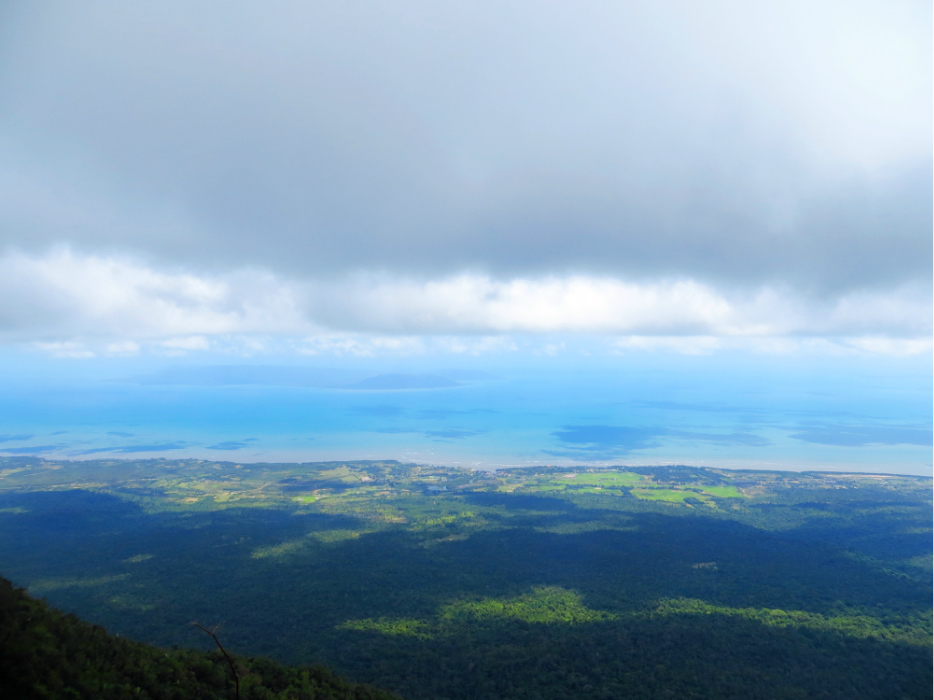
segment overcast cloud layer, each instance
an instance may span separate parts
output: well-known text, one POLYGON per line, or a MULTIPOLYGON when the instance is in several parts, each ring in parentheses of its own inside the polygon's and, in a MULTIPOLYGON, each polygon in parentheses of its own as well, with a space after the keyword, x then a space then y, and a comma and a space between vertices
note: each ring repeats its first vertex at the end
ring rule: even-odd
POLYGON ((424 2, 3 3, 0 16, 0 341, 68 342, 92 337, 131 341, 210 334, 477 334, 583 332, 654 336, 850 336, 916 341, 931 336, 932 185, 930 3, 424 2))

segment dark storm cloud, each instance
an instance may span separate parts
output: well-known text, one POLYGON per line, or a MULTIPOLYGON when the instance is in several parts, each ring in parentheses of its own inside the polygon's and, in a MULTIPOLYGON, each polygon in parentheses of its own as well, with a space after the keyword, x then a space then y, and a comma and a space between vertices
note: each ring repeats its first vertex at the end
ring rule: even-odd
POLYGON ((51 243, 69 243, 81 250, 127 252, 173 264, 216 269, 259 265, 299 279, 363 269, 428 277, 475 269, 499 276, 589 272, 643 279, 674 275, 734 285, 783 284, 818 293, 931 279, 930 8, 811 4, 627 3, 549 4, 514 1, 459 4, 399 3, 13 3, 4 12, 0 41, 0 240, 7 247, 40 252, 51 243))

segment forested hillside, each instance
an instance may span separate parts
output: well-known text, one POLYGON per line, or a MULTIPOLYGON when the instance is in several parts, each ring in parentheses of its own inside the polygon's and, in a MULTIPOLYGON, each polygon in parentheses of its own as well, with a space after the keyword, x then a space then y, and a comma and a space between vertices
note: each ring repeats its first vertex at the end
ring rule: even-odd
MULTIPOLYGON (((0 697, 19 700, 36 699, 72 700, 83 699, 220 700, 235 697, 237 682, 221 651, 210 653, 194 650, 164 650, 108 634, 105 630, 50 607, 43 601, 31 598, 4 578, 0 578, 0 697)), ((246 700, 392 700, 398 696, 363 685, 349 683, 337 677, 324 667, 287 667, 267 659, 235 656, 231 658, 239 679, 239 697, 246 700)))

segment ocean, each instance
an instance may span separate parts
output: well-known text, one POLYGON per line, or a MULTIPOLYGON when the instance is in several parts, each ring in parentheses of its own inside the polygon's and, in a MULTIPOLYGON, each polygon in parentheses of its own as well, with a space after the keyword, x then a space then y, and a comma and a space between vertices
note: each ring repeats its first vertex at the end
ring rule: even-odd
POLYGON ((636 465, 681 464, 730 468, 853 471, 932 475, 932 374, 930 357, 897 358, 825 353, 759 354, 739 350, 700 355, 637 351, 618 354, 580 347, 553 354, 524 352, 500 353, 492 356, 330 357, 189 355, 181 357, 150 355, 127 358, 52 358, 28 351, 5 350, 0 377, 0 455, 39 455, 50 459, 135 458, 192 458, 244 462, 295 462, 384 459, 485 469, 540 465, 636 465))

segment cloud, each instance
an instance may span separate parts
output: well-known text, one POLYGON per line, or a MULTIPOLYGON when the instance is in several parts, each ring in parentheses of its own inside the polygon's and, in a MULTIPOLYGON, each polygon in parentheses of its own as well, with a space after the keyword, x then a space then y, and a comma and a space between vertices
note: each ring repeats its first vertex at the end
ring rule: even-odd
MULTIPOLYGON (((29 343, 57 358, 198 353, 236 342, 242 352, 261 352, 276 339, 291 338, 295 354, 350 356, 514 352, 519 334, 605 334, 619 336, 617 349, 708 353, 743 342, 764 352, 791 352, 808 339, 827 339, 852 351, 899 356, 930 352, 932 255, 931 8, 921 3, 693 2, 545 4, 524 0, 459 4, 406 0, 390 3, 126 3, 109 0, 87 5, 53 0, 0 12, 0 342, 29 343)), ((544 354, 566 352, 557 338, 537 350, 544 354)))
MULTIPOLYGON (((265 270, 277 280, 341 279, 358 271, 444 281, 469 272, 492 283, 584 277, 627 281, 651 291, 660 280, 689 280, 721 291, 787 287, 804 296, 842 298, 861 290, 890 292, 911 281, 927 284, 931 277, 931 9, 924 3, 693 2, 546 4, 523 0, 488 3, 434 3, 418 0, 383 3, 74 3, 54 1, 9 9, 1 21, 0 222, 4 247, 35 256, 62 242, 100 259, 131 254, 160 270, 184 267, 208 272, 142 277, 136 302, 145 306, 149 286, 158 299, 141 318, 126 318, 127 332, 208 335, 234 327, 277 328, 295 313, 289 295, 260 314, 225 276, 238 269, 265 270)), ((105 321, 119 306, 113 271, 104 266, 84 295, 105 321)), ((250 302, 276 295, 254 272, 250 302)), ((498 310, 490 327, 510 324, 509 309, 498 310)))
POLYGON ((106 344, 105 353, 110 356, 130 356, 135 355, 140 352, 140 347, 139 343, 132 341, 122 341, 106 344))
POLYGON ((210 348, 210 343, 208 339, 202 336, 192 336, 184 338, 173 338, 161 342, 160 345, 173 350, 206 350, 210 348))
MULTIPOLYGON (((314 336, 306 337, 297 349, 298 354, 313 356, 320 355, 331 355, 357 357, 371 357, 382 354, 420 355, 425 353, 427 348, 425 340, 417 337, 390 337, 363 332, 345 333, 324 332, 314 336)), ((332 290, 332 294, 341 293, 336 290, 332 290)))
MULTIPOLYGON (((498 282, 488 277, 466 274, 451 278, 423 281, 359 277, 349 282, 341 294, 318 293, 311 296, 312 313, 317 322, 332 328, 400 333, 526 333, 569 332, 693 336, 778 336, 792 334, 856 334, 876 332, 912 336, 929 333, 931 296, 929 287, 913 284, 874 294, 861 292, 826 300, 803 297, 788 289, 763 288, 750 293, 731 292, 691 280, 674 280, 640 283, 590 276, 551 277, 498 282)), ((715 348, 717 340, 709 337, 702 342, 715 348)))
MULTIPOLYGON (((513 339, 506 336, 489 335, 484 337, 444 336, 432 338, 432 345, 439 350, 451 354, 467 354, 477 356, 489 353, 515 352, 520 348, 513 339)), ((459 381, 460 377, 446 373, 444 375, 459 381)))
MULTIPOLYGON (((268 274, 248 271, 216 277, 176 271, 161 271, 129 258, 78 254, 64 247, 40 256, 28 256, 14 252, 0 257, 0 339, 42 341, 41 347, 52 355, 78 357, 92 355, 75 343, 75 338, 157 339, 168 349, 189 350, 209 347, 205 335, 232 333, 299 332, 311 328, 296 309, 288 287, 268 274)), ((132 347, 124 344, 109 344, 108 350, 127 351, 132 347)))
POLYGON ((0 256, 0 342, 34 341, 41 350, 59 357, 92 357, 96 354, 133 354, 144 344, 170 352, 208 350, 220 339, 287 335, 295 339, 294 352, 367 356, 383 353, 422 354, 433 348, 461 354, 516 350, 511 334, 590 333, 619 335, 619 349, 667 349, 704 354, 725 346, 728 339, 837 337, 854 349, 895 355, 930 350, 932 305, 930 288, 917 282, 871 292, 862 290, 831 298, 806 297, 789 288, 765 287, 747 292, 683 279, 639 282, 583 275, 500 280, 477 274, 422 280, 384 275, 354 274, 340 280, 300 282, 250 268, 220 275, 158 269, 131 258, 84 255, 62 248, 35 257, 15 252, 0 256))
POLYGON ((876 336, 845 339, 846 343, 861 350, 876 354, 896 356, 907 356, 932 352, 932 341, 931 337, 909 338, 892 338, 876 336))
POLYGON ((96 353, 90 350, 85 349, 80 343, 72 341, 67 341, 63 342, 36 342, 36 346, 53 357, 79 359, 89 359, 95 357, 96 353))
POLYGON ((810 426, 790 435, 794 439, 816 444, 853 447, 862 447, 872 445, 917 445, 931 447, 934 443, 934 434, 930 428, 862 425, 863 426, 810 426))

